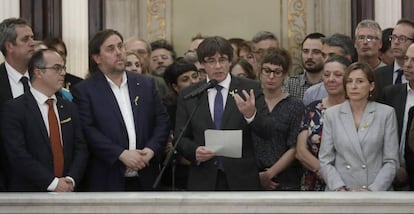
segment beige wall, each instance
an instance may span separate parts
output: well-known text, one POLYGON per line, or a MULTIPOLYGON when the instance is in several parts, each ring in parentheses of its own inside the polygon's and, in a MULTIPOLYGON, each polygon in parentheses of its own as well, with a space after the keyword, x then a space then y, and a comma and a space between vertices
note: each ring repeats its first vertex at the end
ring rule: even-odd
POLYGON ((329 35, 336 33, 342 33, 348 35, 351 33, 351 8, 350 1, 346 0, 263 0, 258 1, 244 0, 173 0, 171 10, 172 40, 178 55, 182 54, 187 50, 192 37, 198 33, 205 35, 220 35, 226 38, 237 37, 250 40, 257 31, 264 30, 271 31, 279 38, 281 46, 289 51, 293 57, 293 73, 297 73, 301 71, 300 52, 300 43, 306 34, 317 31, 329 35))
POLYGON ((280 0, 262 0, 258 1, 244 0, 172 0, 172 40, 178 55, 183 54, 188 48, 192 37, 199 33, 210 36, 219 35, 226 38, 237 37, 250 40, 257 31, 264 30, 271 31, 280 37, 281 20, 280 11, 280 0))
MULTIPOLYGON (((294 71, 299 71, 300 65, 299 50, 301 41, 307 33, 318 31, 329 35, 336 32, 351 35, 351 6, 349 0, 262 0, 258 1, 246 0, 106 0, 106 18, 107 28, 114 28, 120 31, 126 39, 137 34, 150 42, 161 37, 173 42, 178 55, 182 55, 188 48, 191 38, 198 33, 209 35, 220 35, 227 38, 234 37, 249 39, 259 30, 267 30, 275 33, 281 42, 281 46, 287 49, 294 57, 294 71)), ((75 1, 64 0, 63 5, 63 36, 68 45, 70 70, 80 76, 86 75, 87 63, 87 30, 84 26, 87 22, 87 4, 83 2, 81 8, 79 0, 75 1), (81 14, 74 17, 65 15, 72 14, 74 10, 81 14), (75 27, 81 23, 81 27, 75 27)), ((12 0, 2 0, 7 3, 0 4, 6 8, 17 8, 7 5, 16 1, 12 0)), ((376 0, 382 10, 376 9, 380 12, 384 12, 383 0, 376 0)), ((0 11, 0 17, 7 17, 10 15, 0 11)))

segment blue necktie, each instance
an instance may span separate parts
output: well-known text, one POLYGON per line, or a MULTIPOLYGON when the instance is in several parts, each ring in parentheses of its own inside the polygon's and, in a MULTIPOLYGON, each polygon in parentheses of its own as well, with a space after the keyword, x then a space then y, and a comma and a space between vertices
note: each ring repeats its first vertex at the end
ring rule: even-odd
POLYGON ((215 97, 214 104, 214 121, 215 127, 216 129, 220 129, 222 117, 223 111, 223 97, 221 91, 223 87, 219 85, 215 86, 217 93, 215 97))

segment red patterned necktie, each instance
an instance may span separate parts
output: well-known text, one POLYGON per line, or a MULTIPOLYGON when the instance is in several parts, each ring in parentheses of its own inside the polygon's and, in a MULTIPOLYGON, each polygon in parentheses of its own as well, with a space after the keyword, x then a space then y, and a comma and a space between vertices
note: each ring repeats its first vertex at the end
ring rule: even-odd
POLYGON ((50 136, 50 141, 53 155, 54 175, 57 177, 62 177, 63 173, 64 165, 64 157, 63 150, 61 142, 61 138, 58 121, 54 110, 53 99, 49 99, 45 102, 48 104, 49 108, 48 113, 48 117, 50 136))

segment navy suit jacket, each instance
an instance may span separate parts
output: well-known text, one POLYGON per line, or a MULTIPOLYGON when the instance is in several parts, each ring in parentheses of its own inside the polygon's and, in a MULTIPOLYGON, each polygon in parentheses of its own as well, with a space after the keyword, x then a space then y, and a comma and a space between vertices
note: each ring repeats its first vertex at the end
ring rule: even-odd
MULTIPOLYGON (((48 187, 54 178, 53 157, 48 134, 46 127, 37 103, 33 96, 29 91, 14 100, 6 102, 2 111, 2 137, 6 150, 9 159, 10 169, 9 191, 29 191, 33 192, 42 191, 46 191, 48 187)), ((73 178, 76 184, 79 184, 83 175, 88 157, 87 148, 82 135, 79 116, 75 105, 58 97, 57 104, 63 142, 64 158, 64 172, 63 176, 69 176, 73 178)))
MULTIPOLYGON (((195 154, 197 147, 205 145, 205 138, 204 133, 206 129, 215 129, 214 123, 210 113, 208 96, 206 92, 197 97, 186 100, 183 97, 206 82, 202 81, 186 88, 181 91, 178 98, 178 104, 176 117, 175 136, 177 137, 181 131, 190 114, 200 101, 200 106, 192 119, 188 128, 184 134, 181 142, 179 142, 178 149, 181 154, 188 160, 192 161, 189 171, 188 186, 188 190, 215 190, 217 175, 219 164, 216 157, 197 165, 195 154)), ((259 174, 254 153, 251 130, 252 129, 238 109, 231 92, 235 92, 241 94, 243 89, 248 91, 254 89, 256 100, 256 105, 264 105, 264 100, 261 88, 259 82, 236 77, 232 77, 225 107, 223 114, 221 128, 223 130, 242 130, 243 134, 242 151, 242 158, 231 158, 223 157, 220 159, 230 190, 260 190, 259 174)))
MULTIPOLYGON (((81 82, 72 88, 73 100, 78 106, 83 127, 91 155, 90 163, 86 175, 87 176, 86 187, 88 191, 125 191, 125 180, 124 176, 126 169, 125 165, 118 159, 120 155, 129 145, 128 135, 126 129, 118 104, 114 95, 106 78, 101 71, 98 71, 89 78, 81 82)), ((135 128, 137 140, 136 145, 137 149, 142 149, 147 147, 153 150, 155 155, 151 162, 150 166, 138 171, 141 185, 145 189, 150 189, 158 172, 157 158, 164 149, 168 138, 170 128, 168 115, 161 101, 153 79, 139 74, 127 72, 127 81, 131 105, 135 123, 135 128)))

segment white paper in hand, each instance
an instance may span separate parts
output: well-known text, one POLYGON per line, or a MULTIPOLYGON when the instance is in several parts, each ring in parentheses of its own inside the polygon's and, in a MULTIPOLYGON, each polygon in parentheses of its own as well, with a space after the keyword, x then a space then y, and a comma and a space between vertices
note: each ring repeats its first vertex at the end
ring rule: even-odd
POLYGON ((242 158, 242 130, 213 130, 207 129, 209 130, 205 130, 205 144, 206 148, 216 153, 216 156, 221 156, 235 158, 242 158))

